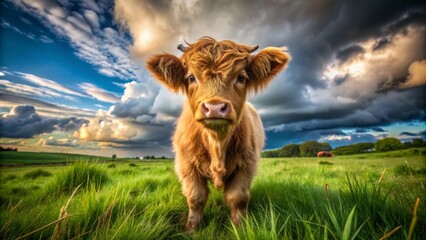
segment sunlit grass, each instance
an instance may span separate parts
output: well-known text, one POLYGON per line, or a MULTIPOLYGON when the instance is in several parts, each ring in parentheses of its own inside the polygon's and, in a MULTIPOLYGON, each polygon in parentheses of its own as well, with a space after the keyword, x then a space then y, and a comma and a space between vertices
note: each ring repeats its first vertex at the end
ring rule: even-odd
MULTIPOLYGON (((379 239, 389 233, 395 239, 407 239, 412 221, 413 207, 417 197, 423 198, 426 194, 424 184, 426 177, 420 170, 425 166, 425 158, 414 155, 398 157, 401 153, 387 153, 387 156, 356 155, 352 158, 346 157, 326 158, 327 164, 320 164, 318 158, 280 159, 262 159, 258 172, 252 187, 248 214, 240 226, 233 226, 229 218, 229 210, 224 203, 222 192, 212 188, 200 228, 192 234, 184 233, 184 227, 188 209, 176 176, 173 171, 173 161, 127 161, 104 164, 85 163, 81 162, 67 166, 45 167, 20 167, 1 169, 0 200, 0 234, 3 239, 15 239, 30 233, 27 239, 50 239, 53 235, 59 239, 379 239), (46 171, 54 175, 34 177, 38 170, 46 171), (68 208, 63 210, 72 193, 80 185, 68 208), (61 210, 68 215, 65 219, 58 221, 61 210), (54 233, 58 225, 62 230, 54 233), (382 178, 384 168, 388 169, 382 178)), ((426 235, 425 206, 422 198, 413 229, 413 239, 423 239, 426 235)))

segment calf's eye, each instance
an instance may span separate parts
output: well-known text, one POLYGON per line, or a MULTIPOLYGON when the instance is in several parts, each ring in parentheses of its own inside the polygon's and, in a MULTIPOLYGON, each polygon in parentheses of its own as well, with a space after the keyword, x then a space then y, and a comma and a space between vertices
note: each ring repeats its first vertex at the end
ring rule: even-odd
POLYGON ((246 79, 243 75, 239 75, 237 78, 237 83, 241 83, 244 84, 246 79))
POLYGON ((188 79, 189 83, 195 83, 196 81, 196 80, 195 76, 191 74, 191 75, 188 76, 188 79))

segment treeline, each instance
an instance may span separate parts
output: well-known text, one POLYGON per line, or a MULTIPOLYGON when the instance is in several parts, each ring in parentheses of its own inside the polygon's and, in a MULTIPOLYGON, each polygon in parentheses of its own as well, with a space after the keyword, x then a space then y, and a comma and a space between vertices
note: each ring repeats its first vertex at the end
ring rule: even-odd
POLYGON ((19 150, 17 148, 5 147, 0 146, 0 151, 13 151, 17 152, 19 150))
POLYGON ((150 156, 148 155, 143 157, 144 160, 149 159, 147 160, 152 159, 166 159, 166 157, 165 156, 157 157, 152 155, 150 156))
POLYGON ((262 157, 266 158, 283 157, 312 157, 316 156, 319 151, 329 151, 333 148, 327 143, 326 142, 322 143, 315 141, 308 141, 301 144, 293 144, 287 145, 279 149, 273 150, 265 151, 262 153, 262 157))
POLYGON ((422 147, 426 147, 426 142, 421 139, 414 139, 410 142, 405 142, 403 143, 399 140, 395 138, 383 138, 374 143, 368 142, 363 142, 345 146, 341 146, 334 149, 326 142, 322 143, 315 141, 308 141, 301 144, 291 144, 284 146, 280 149, 264 151, 261 156, 265 158, 284 157, 315 157, 319 151, 331 151, 335 155, 347 155, 364 153, 369 152, 382 152, 402 149, 422 147))
POLYGON ((361 153, 370 152, 374 151, 375 147, 375 143, 367 142, 361 142, 359 143, 358 143, 346 146, 342 146, 335 148, 332 152, 336 155, 346 155, 357 154, 361 153))

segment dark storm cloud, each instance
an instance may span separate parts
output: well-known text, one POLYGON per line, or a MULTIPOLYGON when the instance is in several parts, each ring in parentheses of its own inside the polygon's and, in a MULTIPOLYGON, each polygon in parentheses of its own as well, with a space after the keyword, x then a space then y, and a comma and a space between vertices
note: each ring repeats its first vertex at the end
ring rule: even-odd
POLYGON ((339 6, 337 10, 339 13, 337 18, 327 24, 326 28, 321 35, 321 39, 327 39, 331 46, 343 46, 348 43, 355 42, 369 38, 377 38, 388 34, 397 32, 406 27, 413 24, 425 24, 421 22, 425 15, 424 5, 422 1, 407 1, 393 0, 389 1, 385 0, 371 1, 365 0, 363 1, 340 1, 339 6))
POLYGON ((345 136, 349 135, 345 133, 341 130, 339 129, 331 129, 327 130, 322 130, 318 131, 318 135, 319 134, 322 136, 327 136, 331 135, 340 136, 345 136))
POLYGON ((382 124, 387 125, 395 122, 399 122, 416 120, 425 121, 426 119, 426 94, 424 86, 420 86, 410 89, 390 92, 378 97, 372 101, 370 105, 365 108, 365 111, 373 115, 377 120, 377 125, 382 124))
POLYGON ((373 48, 373 51, 379 50, 384 48, 390 44, 391 44, 391 40, 388 38, 382 38, 378 40, 377 40, 373 48))
POLYGON ((81 146, 81 144, 78 140, 62 139, 56 139, 52 138, 44 139, 43 138, 39 140, 39 144, 40 144, 44 146, 48 145, 49 146, 70 147, 76 147, 81 146))
POLYGON ((380 127, 374 127, 370 129, 373 131, 378 132, 385 132, 387 131, 380 127))
MULTIPOLYGON (((301 123, 305 129, 314 129, 320 125, 329 121, 334 122, 331 124, 327 124, 330 125, 335 124, 335 120, 351 117, 354 113, 361 106, 340 106, 330 107, 326 106, 322 108, 318 107, 312 107, 310 108, 308 104, 307 106, 302 107, 298 110, 292 111, 287 112, 285 108, 281 110, 278 108, 262 115, 262 119, 264 122, 265 126, 274 126, 284 122, 286 124, 294 124, 301 123), (311 121, 312 119, 313 123, 306 125, 307 121, 311 121), (315 122, 315 126, 311 125, 315 122)), ((341 119, 342 124, 346 126, 353 124, 352 122, 342 121, 341 119)), ((283 102, 283 106, 285 106, 285 102, 283 102)))
POLYGON ((417 137, 421 137, 425 138, 426 136, 426 130, 424 131, 422 131, 418 133, 406 132, 402 132, 398 135, 403 136, 417 137))
POLYGON ((420 135, 416 133, 406 132, 402 132, 398 135, 403 136, 418 136, 420 135))
MULTIPOLYGON (((262 115, 265 126, 273 126, 283 122, 287 124, 297 122, 308 124, 307 128, 312 129, 325 126, 330 127, 350 127, 389 124, 393 121, 406 121, 422 119, 424 100, 424 90, 420 89, 411 93, 414 97, 406 101, 404 98, 410 95, 394 91, 406 78, 411 61, 405 62, 405 72, 399 73, 400 78, 378 80, 377 90, 379 94, 357 99, 356 103, 337 105, 333 102, 321 104, 322 106, 310 102, 306 95, 306 86, 316 89, 326 87, 321 76, 327 62, 331 61, 334 56, 343 62, 364 51, 358 42, 377 38, 374 50, 383 49, 392 44, 392 37, 399 32, 404 32, 407 27, 423 27, 423 32, 425 24, 420 21, 425 18, 425 10, 420 1, 405 2, 401 1, 368 1, 356 2, 352 1, 340 2, 327 1, 327 11, 312 11, 307 19, 287 17, 286 12, 298 12, 295 8, 305 6, 306 4, 296 4, 287 6, 282 17, 275 20, 269 19, 268 29, 285 29, 283 22, 290 22, 296 29, 303 21, 305 29, 288 34, 280 41, 271 42, 268 40, 274 37, 266 35, 265 43, 272 43, 276 45, 288 45, 293 57, 287 72, 279 76, 272 84, 266 95, 259 96, 253 100, 258 108, 266 107, 272 110, 275 105, 276 111, 271 111, 262 115), (387 104, 392 105, 393 99, 387 95, 388 91, 392 97, 399 96, 400 101, 395 109, 387 108, 387 104), (371 121, 361 120, 367 115, 373 115, 371 121), (404 112, 399 120, 395 114, 402 110, 404 112), (385 106, 387 111, 381 111, 380 106, 385 106), (375 110, 381 113, 380 116, 375 116, 375 110), (307 123, 311 119, 316 119, 311 123, 307 123)), ((333 79, 337 86, 352 80, 351 76, 347 75, 333 79)), ((412 52, 421 51, 412 59, 424 58, 424 49, 411 49, 412 52)))
POLYGON ((368 131, 370 130, 366 129, 359 128, 354 131, 357 133, 363 133, 370 132, 368 131))
POLYGON ((412 8, 408 10, 408 12, 395 21, 384 28, 384 32, 387 33, 392 32, 390 33, 396 32, 402 29, 406 28, 411 25, 418 26, 424 26, 426 19, 425 7, 420 5, 421 6, 415 7, 413 6, 412 8))
POLYGON ((340 62, 344 62, 353 57, 359 54, 364 52, 364 50, 361 46, 357 45, 351 45, 337 52, 336 57, 340 62))
MULTIPOLYGON (((308 114, 302 117, 299 115, 294 116, 294 113, 288 114, 278 114, 271 118, 276 119, 274 123, 279 122, 280 117, 284 119, 285 124, 280 125, 275 128, 267 128, 268 147, 273 148, 280 147, 286 142, 297 141, 319 139, 323 136, 333 134, 321 134, 325 130, 334 131, 339 128, 349 128, 358 127, 355 135, 351 136, 351 140, 339 140, 335 141, 327 140, 337 146, 339 142, 347 144, 351 142, 368 141, 372 141, 377 138, 367 132, 371 130, 375 132, 386 132, 381 126, 385 126, 397 122, 416 120, 424 121, 426 114, 424 109, 426 109, 424 86, 413 88, 396 92, 392 92, 371 101, 369 105, 362 108, 348 108, 341 112, 341 116, 333 118, 330 114, 333 110, 308 114), (280 134, 282 134, 283 139, 279 139, 280 134), (409 96, 420 96, 414 98, 409 96)), ((267 121, 271 119, 268 115, 262 119, 267 121)), ((389 136, 386 133, 382 136, 389 136)), ((266 127, 269 122, 265 122, 266 127)))
POLYGON ((373 127, 369 128, 359 128, 355 129, 356 134, 357 133, 361 133, 376 132, 386 132, 383 128, 377 127, 373 127))
POLYGON ((87 122, 87 120, 79 119, 74 117, 68 118, 57 118, 45 117, 37 114, 36 110, 33 106, 26 105, 22 106, 17 106, 12 108, 9 113, 0 113, 0 137, 13 138, 30 138, 43 133, 50 133, 54 131, 73 131, 78 129, 82 124, 87 122))

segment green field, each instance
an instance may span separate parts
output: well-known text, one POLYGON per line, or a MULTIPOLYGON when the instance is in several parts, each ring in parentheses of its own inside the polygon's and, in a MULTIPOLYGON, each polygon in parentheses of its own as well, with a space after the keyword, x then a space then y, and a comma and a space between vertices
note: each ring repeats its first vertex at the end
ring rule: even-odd
POLYGON ((19 152, 5 151, 0 153, 0 166, 14 165, 43 164, 54 164, 70 162, 81 160, 87 160, 92 161, 92 160, 96 161, 111 160, 111 158, 94 156, 89 156, 76 154, 54 153, 48 153, 26 152, 19 152))
MULTIPOLYGON (((376 153, 328 158, 294 158, 262 159, 252 189, 248 215, 241 226, 233 226, 228 217, 229 209, 225 206, 221 192, 212 188, 205 210, 202 226, 194 233, 188 234, 183 231, 188 208, 173 170, 173 161, 96 161, 87 162, 87 157, 79 156, 77 162, 69 162, 67 166, 53 165, 35 165, 5 166, 0 169, 0 236, 4 239, 16 239, 20 237, 27 239, 379 239, 390 233, 389 239, 406 239, 412 233, 412 239, 426 239, 426 160, 424 148, 382 153, 376 153), (421 199, 415 218, 413 218, 413 209, 417 198, 421 199), (68 206, 64 208, 73 191, 80 186, 68 206)), ((36 154, 9 153, 6 159, 1 152, 8 164, 36 163, 46 163, 42 153, 36 154)), ((47 162, 68 162, 67 158, 60 155, 61 159, 50 158, 47 162)))

